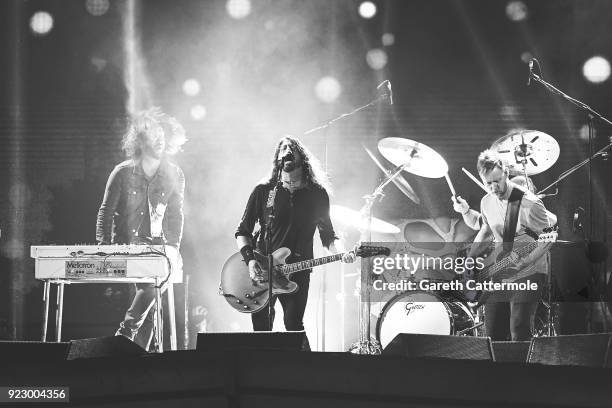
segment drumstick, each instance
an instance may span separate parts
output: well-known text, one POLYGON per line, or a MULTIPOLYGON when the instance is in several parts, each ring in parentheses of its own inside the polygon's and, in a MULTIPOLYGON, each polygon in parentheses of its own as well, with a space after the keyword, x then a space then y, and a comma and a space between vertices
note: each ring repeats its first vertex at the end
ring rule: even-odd
POLYGON ((480 187, 487 193, 489 193, 489 192, 485 186, 473 175, 466 169, 462 167, 462 171, 470 178, 480 187))
POLYGON ((445 178, 446 180, 453 197, 457 196, 456 195, 456 192, 452 183, 449 176, 448 177, 448 173, 445 174, 445 178))

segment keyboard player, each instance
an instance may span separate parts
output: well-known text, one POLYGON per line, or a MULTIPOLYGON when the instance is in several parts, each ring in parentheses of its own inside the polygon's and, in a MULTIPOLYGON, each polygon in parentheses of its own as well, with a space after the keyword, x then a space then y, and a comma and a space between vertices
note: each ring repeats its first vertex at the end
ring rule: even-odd
MULTIPOLYGON (((114 167, 108 179, 102 202, 97 215, 96 238, 99 244, 165 244, 179 248, 182 236, 184 219, 183 210, 185 179, 182 170, 175 164, 169 161, 169 156, 174 155, 186 141, 184 128, 173 118, 164 113, 158 108, 151 108, 134 115, 122 141, 122 147, 128 159, 114 167)), ((152 337, 153 319, 154 288, 152 284, 137 284, 134 298, 115 335, 122 335, 148 349, 152 337)))

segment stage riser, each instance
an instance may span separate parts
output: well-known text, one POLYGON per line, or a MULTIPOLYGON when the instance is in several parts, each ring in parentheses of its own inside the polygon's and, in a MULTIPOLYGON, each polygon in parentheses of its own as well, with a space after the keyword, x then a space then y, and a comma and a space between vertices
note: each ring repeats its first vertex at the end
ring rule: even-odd
POLYGON ((476 407, 509 406, 548 407, 558 405, 569 407, 608 407, 612 396, 612 370, 600 368, 546 366, 535 364, 502 364, 489 361, 434 359, 411 359, 394 356, 361 356, 344 353, 324 353, 257 351, 216 352, 180 351, 154 355, 86 359, 48 363, 27 362, 3 365, 0 369, 0 384, 70 385, 71 399, 78 406, 111 406, 115 407, 160 406, 254 407, 283 407, 292 406, 341 407, 348 406, 417 407, 434 405, 440 407, 469 406, 476 407))

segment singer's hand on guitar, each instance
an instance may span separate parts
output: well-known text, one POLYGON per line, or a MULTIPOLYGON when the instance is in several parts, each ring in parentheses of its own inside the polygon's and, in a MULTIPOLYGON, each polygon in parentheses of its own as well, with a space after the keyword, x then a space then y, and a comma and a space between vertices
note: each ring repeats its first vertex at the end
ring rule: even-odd
POLYGON ((356 256, 355 252, 357 248, 357 246, 356 246, 350 251, 345 253, 342 258, 342 262, 345 263, 352 263, 356 260, 356 256))
POLYGON ((258 282, 262 282, 264 280, 263 271, 258 261, 253 259, 254 260, 250 260, 248 265, 249 271, 249 275, 251 279, 258 282))

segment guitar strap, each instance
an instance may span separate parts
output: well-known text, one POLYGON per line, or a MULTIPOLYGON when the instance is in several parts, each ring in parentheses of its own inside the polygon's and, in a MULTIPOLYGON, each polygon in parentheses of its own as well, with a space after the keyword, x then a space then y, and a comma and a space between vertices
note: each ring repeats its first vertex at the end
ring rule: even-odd
POLYGON ((524 190, 514 187, 509 197, 504 225, 503 238, 503 247, 505 252, 510 252, 512 250, 518 222, 518 217, 521 203, 524 192, 524 190))

